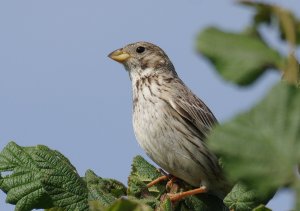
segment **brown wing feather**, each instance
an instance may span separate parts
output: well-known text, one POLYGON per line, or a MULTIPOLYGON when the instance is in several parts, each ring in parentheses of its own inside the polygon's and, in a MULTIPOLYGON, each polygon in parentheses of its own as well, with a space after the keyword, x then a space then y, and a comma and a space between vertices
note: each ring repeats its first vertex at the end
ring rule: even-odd
MULTIPOLYGON (((213 114, 207 106, 196 96, 188 89, 186 88, 184 89, 178 89, 181 90, 185 90, 185 93, 181 93, 180 96, 174 97, 174 96, 168 99, 168 102, 173 109, 183 118, 188 121, 201 132, 201 137, 203 133, 206 136, 211 129, 216 123, 217 125, 217 120, 213 114)), ((180 86, 185 86, 181 81, 178 81, 182 83, 176 84, 180 86)))

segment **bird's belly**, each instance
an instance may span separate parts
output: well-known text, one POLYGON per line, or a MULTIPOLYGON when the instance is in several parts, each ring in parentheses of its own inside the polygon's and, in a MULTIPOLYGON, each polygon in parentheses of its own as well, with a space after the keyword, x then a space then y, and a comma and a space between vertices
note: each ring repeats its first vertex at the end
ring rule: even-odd
POLYGON ((189 144, 189 142, 183 134, 186 132, 190 139, 198 139, 192 141, 201 142, 198 138, 190 135, 188 130, 185 129, 180 121, 174 117, 175 114, 169 112, 175 112, 167 108, 168 105, 164 102, 159 102, 153 102, 152 104, 146 103, 144 104, 141 102, 137 104, 134 110, 133 121, 134 131, 138 142, 150 158, 162 168, 175 176, 182 179, 192 185, 199 186, 203 180, 206 180, 207 175, 204 173, 208 170, 203 169, 197 160, 201 160, 202 159, 198 150, 194 145, 189 144))

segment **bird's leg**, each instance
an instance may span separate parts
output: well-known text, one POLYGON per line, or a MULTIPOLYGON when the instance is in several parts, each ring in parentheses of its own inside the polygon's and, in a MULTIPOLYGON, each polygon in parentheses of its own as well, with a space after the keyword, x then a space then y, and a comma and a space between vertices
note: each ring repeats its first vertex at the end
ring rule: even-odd
POLYGON ((160 177, 159 177, 147 184, 148 189, 149 188, 155 185, 160 182, 168 179, 168 176, 164 175, 160 177))
POLYGON ((201 193, 205 193, 207 192, 207 188, 204 186, 191 190, 187 191, 173 194, 169 193, 168 195, 171 201, 174 202, 179 201, 184 198, 188 196, 190 196, 201 193))
MULTIPOLYGON (((171 178, 171 180, 175 177, 167 173, 163 170, 159 168, 158 170, 160 171, 163 176, 159 177, 147 184, 148 189, 149 188, 157 184, 162 181, 167 180, 171 178)), ((169 180, 168 184, 170 182, 169 180)))

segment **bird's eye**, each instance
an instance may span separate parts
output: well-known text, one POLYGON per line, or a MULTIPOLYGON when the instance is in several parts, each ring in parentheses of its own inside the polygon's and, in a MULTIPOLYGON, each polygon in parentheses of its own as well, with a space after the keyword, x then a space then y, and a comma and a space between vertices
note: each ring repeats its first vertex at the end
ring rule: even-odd
POLYGON ((140 46, 136 48, 136 52, 139 53, 143 53, 145 51, 145 47, 140 46))

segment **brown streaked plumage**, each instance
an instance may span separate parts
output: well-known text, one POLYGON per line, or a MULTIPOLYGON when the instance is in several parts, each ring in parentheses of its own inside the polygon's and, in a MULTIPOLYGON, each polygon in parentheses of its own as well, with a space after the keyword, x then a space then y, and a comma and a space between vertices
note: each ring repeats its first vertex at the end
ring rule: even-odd
POLYGON ((136 42, 128 45, 109 54, 109 57, 123 64, 128 72, 132 82, 133 104, 133 121, 134 131, 138 142, 150 158, 162 168, 171 174, 183 180, 191 185, 199 188, 187 195, 208 191, 223 199, 230 189, 230 187, 223 175, 216 156, 206 147, 205 140, 210 131, 217 121, 210 109, 186 86, 178 76, 172 63, 168 57, 162 49, 155 45, 147 42, 136 42))

